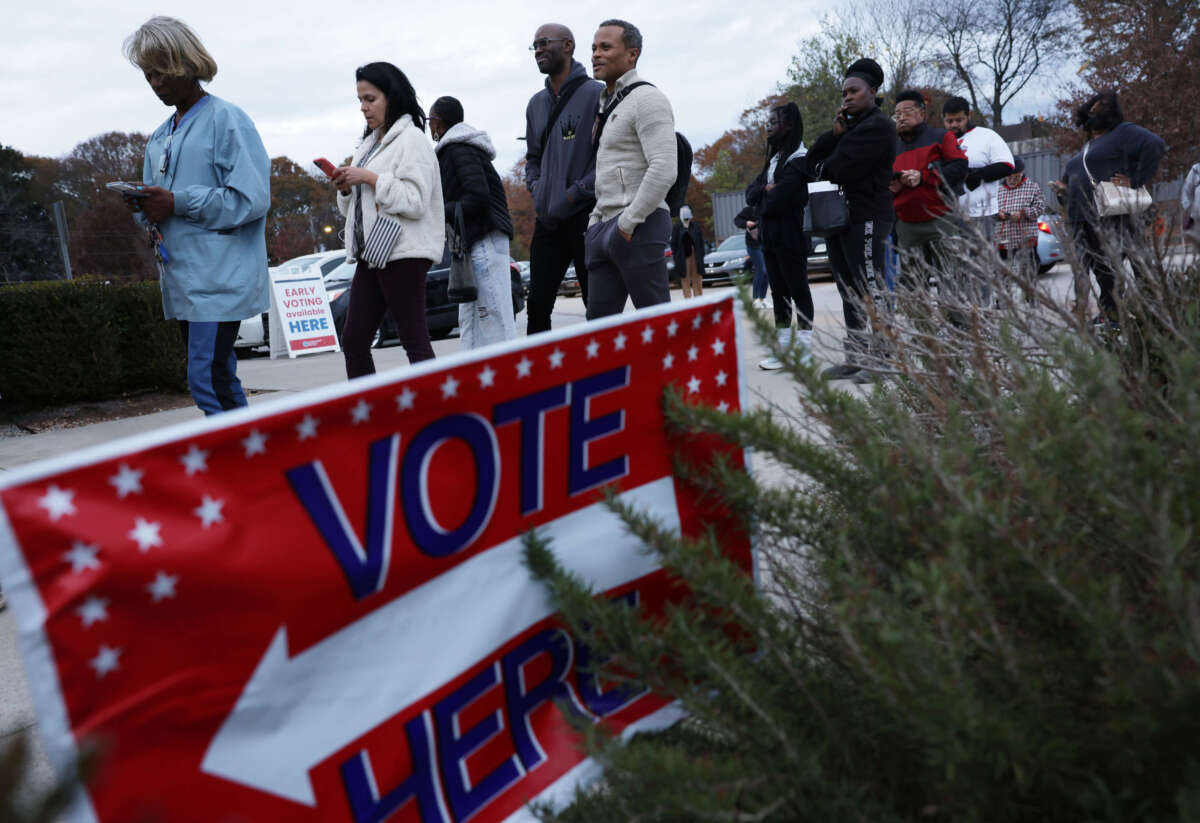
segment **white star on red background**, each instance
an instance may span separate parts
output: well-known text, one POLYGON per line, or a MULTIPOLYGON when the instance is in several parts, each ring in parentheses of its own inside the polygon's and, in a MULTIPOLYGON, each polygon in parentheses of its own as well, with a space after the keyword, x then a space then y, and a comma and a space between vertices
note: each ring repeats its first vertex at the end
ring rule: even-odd
POLYGON ((561 367, 563 363, 564 354, 561 350, 556 348, 549 356, 548 358, 551 369, 556 369, 561 367))
POLYGON ((399 395, 396 395, 397 411, 412 410, 416 394, 409 387, 405 386, 399 395))
POLYGON ((109 603, 107 599, 98 597, 93 595, 88 597, 76 610, 82 622, 83 627, 87 628, 97 622, 107 620, 108 616, 107 609, 109 603))
POLYGON ((674 361, 674 357, 670 352, 664 356, 662 360, 662 364, 664 369, 670 369, 673 365, 674 361))
POLYGON ((224 501, 204 495, 200 506, 192 511, 201 520, 203 528, 208 529, 212 524, 223 522, 224 518, 222 511, 224 501))
POLYGON ((192 476, 198 472, 207 471, 207 460, 210 453, 199 448, 196 444, 192 444, 188 451, 179 457, 179 462, 183 464, 187 475, 192 476))
POLYGON ((725 345, 724 341, 718 338, 711 343, 711 346, 715 355, 719 355, 723 353, 725 349, 725 345))
POLYGON ((261 433, 256 429, 254 429, 241 441, 246 459, 257 454, 265 454, 266 450, 266 442, 269 436, 261 433))
POLYGON ((531 373, 532 363, 527 357, 523 357, 516 365, 516 367, 518 378, 522 378, 529 377, 531 373))
POLYGON ((679 325, 675 319, 672 319, 666 328, 668 337, 674 337, 679 327, 679 325))
POLYGON ((363 397, 351 410, 352 423, 355 425, 369 420, 371 411, 373 407, 363 397))
POLYGON ((493 387, 496 373, 489 365, 478 373, 478 377, 481 388, 493 387))
POLYGON ((687 356, 689 361, 693 361, 697 360, 699 349, 694 345, 688 348, 687 352, 687 356))
POLYGON ((130 494, 143 493, 141 481, 145 471, 132 469, 127 464, 121 463, 117 472, 109 478, 109 483, 116 488, 118 498, 123 499, 130 494))
POLYGON ((112 648, 106 645, 101 645, 97 655, 88 662, 95 670, 98 678, 102 679, 108 674, 119 669, 119 657, 122 652, 122 648, 112 648))
POLYGON ((701 382, 697 377, 693 376, 687 383, 689 393, 699 393, 701 382))
POLYGON ((320 420, 307 413, 302 421, 295 427, 300 441, 317 437, 317 429, 320 424, 320 420))
POLYGON ((593 338, 589 342, 586 348, 588 360, 597 357, 600 346, 599 342, 593 338))
POLYGON ((57 485, 51 484, 48 488, 45 495, 38 500, 39 507, 46 509, 52 521, 57 521, 63 516, 76 514, 77 509, 73 502, 74 490, 60 489, 57 485))
POLYGON ((626 335, 622 331, 614 338, 614 342, 615 350, 623 350, 625 347, 627 339, 626 335))
POLYGON ((645 344, 652 342, 654 331, 651 326, 647 325, 643 329, 641 333, 642 342, 645 344))
POLYGON ((724 370, 720 370, 715 376, 715 378, 717 385, 722 387, 726 384, 728 376, 724 370))
POLYGON ((160 534, 161 524, 156 522, 150 522, 139 516, 135 520, 135 527, 126 535, 138 544, 139 550, 143 553, 148 552, 150 548, 163 545, 163 540, 160 534))
POLYGON ((444 400, 452 397, 456 397, 460 382, 451 375, 447 375, 446 379, 440 386, 444 400))
POLYGON ((77 574, 88 569, 100 569, 100 564, 96 556, 99 550, 98 546, 80 541, 73 542, 71 549, 63 554, 63 558, 71 564, 73 573, 77 574))
POLYGON ((145 587, 150 594, 154 603, 158 603, 164 599, 173 598, 176 596, 176 586, 179 579, 178 575, 170 575, 163 571, 159 571, 153 581, 145 587))

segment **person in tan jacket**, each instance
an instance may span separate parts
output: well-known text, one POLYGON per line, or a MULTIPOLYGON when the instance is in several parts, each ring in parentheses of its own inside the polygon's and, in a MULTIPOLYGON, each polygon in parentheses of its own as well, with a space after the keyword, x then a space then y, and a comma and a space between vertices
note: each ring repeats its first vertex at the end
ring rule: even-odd
POLYGON ((604 20, 595 34, 592 51, 593 75, 607 86, 600 98, 600 110, 593 139, 597 147, 595 193, 596 199, 585 238, 589 281, 588 320, 621 313, 628 297, 639 308, 670 301, 669 284, 665 253, 671 236, 671 221, 665 198, 677 175, 677 151, 673 112, 664 93, 639 78, 635 68, 642 49, 642 34, 628 21, 604 20))

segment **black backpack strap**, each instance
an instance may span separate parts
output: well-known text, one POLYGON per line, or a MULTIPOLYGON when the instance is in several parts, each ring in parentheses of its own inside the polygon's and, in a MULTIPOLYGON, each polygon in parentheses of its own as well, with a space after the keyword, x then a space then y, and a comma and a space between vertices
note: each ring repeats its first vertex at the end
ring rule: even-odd
POLYGON ((589 78, 585 74, 571 79, 561 90, 557 100, 551 110, 545 126, 541 134, 536 153, 528 150, 527 154, 539 159, 544 153, 547 139, 556 121, 573 95, 584 83, 588 82, 589 78))
POLYGON ((617 93, 614 98, 604 110, 598 113, 593 133, 593 152, 597 151, 603 129, 608 118, 624 98, 635 89, 642 86, 649 86, 654 85, 646 81, 638 81, 627 86, 617 93))

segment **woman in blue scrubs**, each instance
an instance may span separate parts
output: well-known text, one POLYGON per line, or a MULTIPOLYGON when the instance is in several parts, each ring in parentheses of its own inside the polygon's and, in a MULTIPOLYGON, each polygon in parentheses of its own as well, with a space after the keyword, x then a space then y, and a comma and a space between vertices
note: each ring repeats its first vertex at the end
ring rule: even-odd
POLYGON ((145 151, 143 175, 146 197, 127 199, 140 222, 146 225, 156 245, 165 317, 179 320, 187 349, 189 387, 198 407, 207 415, 248 405, 237 374, 233 346, 241 319, 265 312, 270 300, 265 238, 265 219, 270 200, 268 155, 252 121, 240 108, 207 93, 201 85, 214 77, 218 67, 191 28, 171 17, 153 17, 124 42, 124 55, 141 70, 158 99, 176 111, 152 134, 145 151))

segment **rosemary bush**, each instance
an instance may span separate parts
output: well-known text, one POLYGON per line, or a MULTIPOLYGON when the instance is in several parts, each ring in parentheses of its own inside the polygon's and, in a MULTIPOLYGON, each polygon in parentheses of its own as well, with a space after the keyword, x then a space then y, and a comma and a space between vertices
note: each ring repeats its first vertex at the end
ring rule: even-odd
MULTIPOLYGON (((916 285, 870 303, 877 333, 871 367, 884 377, 866 394, 822 382, 817 370, 780 351, 798 390, 796 405, 727 415, 692 405, 668 388, 663 401, 674 437, 714 434, 754 450, 761 475, 751 477, 720 460, 676 466, 681 477, 736 513, 758 544, 759 587, 724 560, 714 537, 683 541, 636 512, 610 503, 633 532, 690 588, 693 596, 653 623, 606 601, 560 569, 538 535, 527 538, 526 562, 547 585, 574 632, 609 658, 603 677, 635 680, 680 699, 690 718, 668 731, 642 734, 623 744, 582 726, 589 751, 605 766, 605 776, 562 809, 536 809, 544 821, 1138 821, 1200 820, 1200 557, 1200 266, 1182 267, 1149 248, 1126 249, 1139 276, 1125 276, 1119 321, 1094 329, 1083 306, 1073 312, 1038 286, 1011 273, 978 239, 953 250, 955 288, 916 285), (965 296, 984 283, 995 292, 994 307, 982 312, 965 296)), ((774 333, 742 294, 762 342, 773 346, 774 333)))

